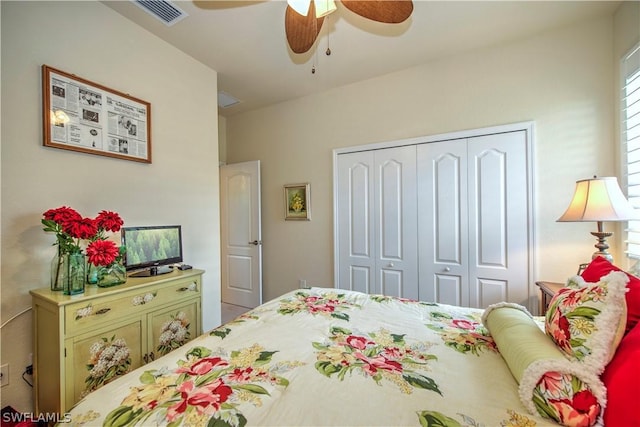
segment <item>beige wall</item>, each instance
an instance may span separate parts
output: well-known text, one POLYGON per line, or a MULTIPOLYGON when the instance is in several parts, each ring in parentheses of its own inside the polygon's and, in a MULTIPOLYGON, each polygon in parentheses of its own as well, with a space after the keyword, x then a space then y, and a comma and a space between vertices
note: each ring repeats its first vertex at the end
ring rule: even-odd
MULTIPOLYGON (((42 231, 40 219, 45 210, 63 205, 71 206, 88 216, 95 216, 102 208, 119 212, 127 225, 179 224, 183 226, 184 253, 188 263, 206 270, 204 279, 203 323, 206 330, 220 323, 219 222, 217 98, 217 73, 128 21, 100 2, 8 2, 2 1, 2 214, 1 317, 3 322, 31 305, 29 290, 48 285, 49 262, 54 253, 53 236, 42 231), (153 164, 147 164, 42 147, 40 69, 43 63, 133 95, 150 102, 152 107, 153 164)), ((9 404, 22 411, 31 411, 31 389, 20 379, 32 350, 31 315, 29 311, 2 328, 2 364, 10 363, 10 385, 2 388, 2 407, 9 404)))
POLYGON ((226 150, 227 152, 226 135, 227 135, 226 128, 226 118, 222 116, 218 116, 218 135, 219 147, 218 151, 219 155, 219 161, 226 164, 227 155, 226 150))
POLYGON ((624 1, 614 15, 614 59, 618 65, 619 58, 640 42, 640 2, 636 1, 624 1))
POLYGON ((616 143, 612 83, 614 79, 613 42, 613 17, 607 16, 541 34, 518 42, 470 52, 330 91, 231 117, 227 121, 227 163, 259 159, 262 163, 262 183, 264 274, 264 295, 267 300, 297 287, 300 278, 315 286, 333 286, 333 200, 332 149, 337 148, 531 120, 535 121, 534 172, 536 234, 535 279, 563 280, 576 272, 578 264, 590 258, 595 240, 589 233, 596 225, 588 223, 555 223, 556 219, 564 212, 573 193, 575 181, 596 174, 602 176, 616 173, 616 143), (287 222, 283 221, 282 184, 311 182, 312 222, 287 222))
MULTIPOLYGON (((620 59, 630 51, 635 46, 640 42, 640 1, 626 1, 621 4, 614 16, 614 64, 615 68, 613 89, 616 95, 619 93, 621 85, 620 78, 621 78, 620 59)), ((615 108, 615 134, 617 138, 621 134, 621 129, 620 108, 615 108)), ((624 161, 619 155, 620 162, 624 161)))

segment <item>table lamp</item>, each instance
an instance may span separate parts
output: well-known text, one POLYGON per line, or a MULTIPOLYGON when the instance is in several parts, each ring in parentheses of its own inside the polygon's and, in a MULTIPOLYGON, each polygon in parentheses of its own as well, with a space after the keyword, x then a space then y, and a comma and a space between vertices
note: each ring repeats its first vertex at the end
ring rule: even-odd
POLYGON ((614 233, 603 231, 603 221, 624 221, 638 217, 635 211, 623 194, 615 177, 597 177, 593 178, 577 181, 574 195, 569 206, 565 212, 557 221, 562 222, 597 222, 597 231, 590 233, 599 240, 595 246, 598 250, 593 254, 592 259, 601 256, 613 263, 613 256, 607 251, 609 247, 605 240, 614 233))

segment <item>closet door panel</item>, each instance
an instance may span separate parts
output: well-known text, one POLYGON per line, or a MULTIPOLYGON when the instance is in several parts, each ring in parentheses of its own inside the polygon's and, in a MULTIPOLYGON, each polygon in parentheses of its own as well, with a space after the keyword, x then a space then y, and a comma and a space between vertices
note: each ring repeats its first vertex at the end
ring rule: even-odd
POLYGON ((478 295, 478 302, 477 307, 486 307, 492 304, 507 301, 509 293, 508 290, 509 283, 505 280, 496 280, 481 278, 472 278, 471 286, 475 285, 475 289, 472 293, 478 295))
POLYGON ((456 140, 417 145, 418 215, 420 298, 424 300, 456 305, 469 305, 468 283, 465 279, 468 273, 467 188, 467 140, 456 140))
POLYGON ((405 294, 407 293, 404 289, 404 284, 403 271, 384 268, 381 268, 379 280, 380 286, 380 293, 386 295, 417 299, 417 297, 410 297, 405 294))
POLYGON ((507 235, 507 213, 506 209, 507 199, 507 185, 506 181, 507 153, 493 148, 485 150, 481 150, 474 158, 473 192, 471 194, 471 201, 476 205, 472 207, 476 215, 472 217, 475 221, 472 227, 476 232, 476 261, 478 266, 506 268, 507 235))
POLYGON ((506 301, 514 302, 527 306, 528 302, 529 243, 528 238, 528 164, 525 131, 518 131, 470 138, 468 147, 469 169, 469 185, 473 190, 469 192, 469 235, 475 237, 470 240, 469 253, 470 260, 469 271, 471 293, 470 298, 470 306, 484 307, 495 302, 506 301))
POLYGON ((345 282, 349 285, 346 287, 340 287, 343 289, 347 289, 361 292, 366 293, 370 293, 373 287, 372 283, 371 272, 371 267, 367 266, 357 265, 348 266, 348 280, 345 282))
POLYGON ((341 289, 354 290, 367 293, 374 292, 375 284, 375 267, 376 263, 374 230, 373 223, 373 181, 374 177, 373 152, 358 152, 339 155, 337 160, 338 176, 338 209, 337 213, 338 227, 340 231, 338 248, 339 270, 337 287, 341 289))
POLYGON ((433 301, 444 304, 464 306, 463 300, 468 300, 468 291, 466 291, 467 283, 466 277, 460 276, 455 276, 451 274, 435 274, 434 298, 427 298, 428 301, 433 301))
POLYGON ((417 224, 416 187, 416 146, 408 146, 373 151, 376 170, 375 201, 374 217, 376 226, 377 258, 376 270, 379 271, 377 292, 393 296, 418 299, 417 237, 415 232, 417 224))
POLYGON ((379 183, 378 181, 379 209, 378 225, 379 227, 379 253, 381 259, 398 261, 403 259, 402 242, 403 235, 402 230, 403 226, 402 217, 405 210, 403 206, 403 164, 393 159, 383 161, 379 166, 379 183))
POLYGON ((352 165, 349 175, 349 211, 350 240, 349 251, 351 256, 369 258, 373 256, 372 252, 373 248, 371 236, 372 233, 370 221, 371 211, 372 210, 370 192, 371 180, 370 165, 359 162, 352 165))

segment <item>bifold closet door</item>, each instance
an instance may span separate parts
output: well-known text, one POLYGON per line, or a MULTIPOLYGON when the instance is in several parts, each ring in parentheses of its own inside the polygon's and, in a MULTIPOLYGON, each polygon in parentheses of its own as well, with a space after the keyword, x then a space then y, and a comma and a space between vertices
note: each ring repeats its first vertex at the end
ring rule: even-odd
POLYGON ((526 133, 518 131, 418 145, 418 209, 420 299, 442 303, 483 308, 494 303, 505 301, 528 305, 529 262, 528 221, 528 167, 526 133))
POLYGON ((528 306, 529 260, 529 233, 528 214, 529 208, 527 143, 525 131, 518 131, 470 138, 468 146, 469 180, 469 243, 469 272, 470 302, 471 306, 484 308, 491 304, 506 301, 528 306))
POLYGON ((337 161, 338 174, 337 193, 337 222, 338 232, 336 233, 338 241, 338 282, 335 286, 341 289, 352 290, 371 294, 375 289, 375 267, 376 263, 374 225, 374 172, 373 151, 366 151, 339 155, 337 161))
POLYGON ((468 240, 467 139, 421 144, 417 146, 418 212, 418 220, 420 300, 460 306, 469 306, 470 300, 468 281, 468 240))
POLYGON ((338 156, 337 208, 338 224, 338 288, 409 298, 418 298, 417 240, 416 174, 415 146, 401 147, 344 154, 338 156))

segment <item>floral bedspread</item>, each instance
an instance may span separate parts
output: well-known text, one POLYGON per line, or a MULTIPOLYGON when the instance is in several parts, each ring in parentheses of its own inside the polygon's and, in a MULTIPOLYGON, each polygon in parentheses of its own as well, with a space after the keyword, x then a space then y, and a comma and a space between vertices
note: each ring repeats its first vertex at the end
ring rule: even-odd
POLYGON ((164 356, 91 393, 78 403, 71 412, 73 425, 131 426, 135 425, 204 426, 468 426, 512 426, 525 427, 554 425, 548 420, 529 414, 518 399, 517 384, 480 319, 483 310, 465 308, 333 289, 314 288, 290 292, 249 312, 233 321, 206 333, 164 356))

